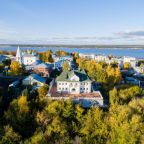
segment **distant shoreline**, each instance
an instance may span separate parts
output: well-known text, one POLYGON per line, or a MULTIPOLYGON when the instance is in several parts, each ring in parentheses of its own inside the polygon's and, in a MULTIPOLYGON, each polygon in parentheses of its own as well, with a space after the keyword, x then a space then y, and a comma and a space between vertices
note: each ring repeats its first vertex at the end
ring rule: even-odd
POLYGON ((51 45, 45 44, 0 44, 0 47, 18 47, 16 46, 25 47, 51 47, 51 48, 55 47, 55 48, 57 47, 62 48, 60 47, 67 48, 125 48, 140 49, 144 49, 144 45, 69 45, 55 44, 49 44, 51 45))

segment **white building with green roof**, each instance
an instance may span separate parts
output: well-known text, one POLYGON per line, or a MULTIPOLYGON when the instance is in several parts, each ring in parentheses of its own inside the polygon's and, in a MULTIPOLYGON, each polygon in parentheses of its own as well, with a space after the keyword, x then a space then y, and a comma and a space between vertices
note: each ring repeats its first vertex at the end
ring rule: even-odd
POLYGON ((92 82, 84 70, 72 70, 70 71, 66 71, 62 72, 60 76, 56 78, 57 86, 57 92, 60 93, 76 94, 85 93, 89 93, 91 92, 91 88, 92 82))

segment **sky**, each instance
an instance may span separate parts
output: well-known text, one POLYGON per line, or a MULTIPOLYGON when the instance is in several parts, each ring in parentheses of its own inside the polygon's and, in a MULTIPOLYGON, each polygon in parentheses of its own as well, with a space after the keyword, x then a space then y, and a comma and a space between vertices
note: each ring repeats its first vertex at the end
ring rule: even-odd
POLYGON ((37 44, 144 44, 144 0, 0 0, 0 43, 14 43, 37 44))

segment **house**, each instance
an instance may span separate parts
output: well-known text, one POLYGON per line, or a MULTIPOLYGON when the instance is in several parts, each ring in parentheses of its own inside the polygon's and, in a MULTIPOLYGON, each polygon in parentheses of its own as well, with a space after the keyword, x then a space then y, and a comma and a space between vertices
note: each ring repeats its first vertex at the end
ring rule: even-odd
POLYGON ((95 54, 87 54, 79 53, 79 57, 81 58, 88 59, 95 59, 95 54))
POLYGON ((137 66, 137 59, 135 57, 125 56, 124 55, 123 62, 124 63, 129 63, 131 66, 133 68, 137 66))
POLYGON ((18 48, 16 54, 16 61, 17 61, 21 64, 27 65, 31 65, 37 61, 38 60, 40 59, 38 57, 37 54, 32 52, 33 53, 24 53, 23 51, 23 54, 18 46, 18 48))
POLYGON ((27 85, 31 85, 36 87, 40 87, 44 85, 46 83, 46 79, 36 74, 32 74, 28 76, 22 80, 22 84, 26 86, 27 85))
POLYGON ((97 62, 103 61, 107 62, 105 61, 109 58, 105 55, 97 55, 96 54, 95 59, 97 62))
POLYGON ((104 106, 104 101, 100 91, 94 87, 96 86, 95 84, 93 88, 92 86, 92 82, 89 78, 84 70, 72 70, 70 71, 66 71, 62 72, 60 76, 57 77, 56 81, 54 80, 51 81, 48 94, 47 95, 50 99, 55 100, 66 100, 70 99, 75 104, 81 104, 81 106, 85 108, 89 108, 93 106, 97 106, 102 107, 104 106))
POLYGON ((58 56, 54 54, 52 55, 54 62, 62 60, 66 60, 73 61, 73 56, 69 55, 65 56, 58 56))
POLYGON ((70 69, 74 69, 75 67, 74 62, 70 60, 59 60, 55 62, 54 63, 54 69, 56 69, 60 70, 62 67, 65 61, 69 64, 70 69))
POLYGON ((136 78, 132 77, 127 77, 126 76, 125 81, 127 84, 131 84, 138 85, 139 87, 140 82, 141 81, 136 78))
POLYGON ((54 66, 54 69, 56 69, 60 70, 62 68, 63 64, 65 61, 69 64, 70 68, 70 69, 74 69, 75 67, 73 60, 73 56, 69 55, 65 56, 61 56, 53 55, 54 63, 53 62, 54 66))
POLYGON ((32 71, 34 68, 35 67, 43 62, 39 61, 41 60, 37 60, 32 64, 30 65, 26 65, 25 68, 27 71, 32 71))
POLYGON ((37 74, 41 74, 39 75, 46 77, 50 77, 50 75, 52 72, 53 68, 53 64, 49 63, 42 63, 37 65, 33 68, 33 72, 37 74))
POLYGON ((0 64, 7 59, 10 59, 8 57, 4 55, 0 55, 0 64))
POLYGON ((89 78, 84 70, 73 70, 69 71, 66 71, 62 72, 60 76, 56 78, 57 84, 57 92, 60 93, 65 92, 63 93, 75 94, 86 93, 90 93, 91 91, 91 85, 92 81, 89 78))

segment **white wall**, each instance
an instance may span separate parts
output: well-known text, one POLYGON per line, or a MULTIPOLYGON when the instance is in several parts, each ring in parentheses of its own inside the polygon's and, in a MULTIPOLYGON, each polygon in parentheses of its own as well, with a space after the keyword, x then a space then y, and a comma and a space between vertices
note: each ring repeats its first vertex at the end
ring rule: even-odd
POLYGON ((72 94, 86 93, 90 93, 91 91, 91 82, 72 82, 58 81, 57 84, 57 92, 66 92, 72 94))
POLYGON ((23 64, 26 65, 30 65, 36 62, 37 58, 38 57, 33 56, 31 57, 23 57, 23 64))

